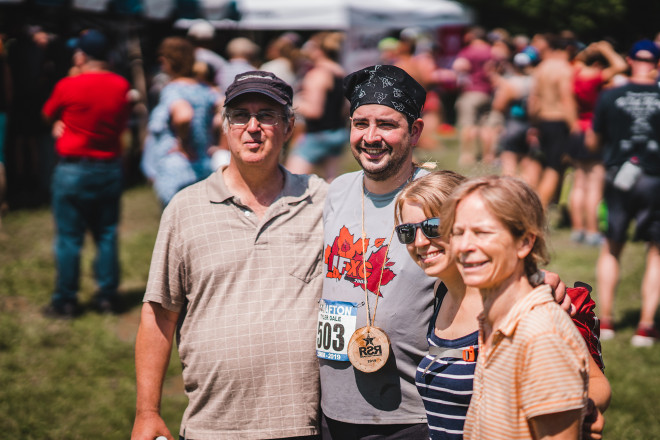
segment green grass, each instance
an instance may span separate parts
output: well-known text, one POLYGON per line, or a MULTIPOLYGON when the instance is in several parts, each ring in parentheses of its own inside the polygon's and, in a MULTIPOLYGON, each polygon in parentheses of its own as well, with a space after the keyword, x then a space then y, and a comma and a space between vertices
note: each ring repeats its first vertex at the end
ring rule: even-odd
MULTIPOLYGON (((133 348, 139 317, 139 312, 161 210, 150 188, 143 186, 129 189, 123 196, 121 231, 122 296, 123 312, 117 316, 102 316, 90 311, 74 321, 53 321, 42 318, 40 310, 49 300, 55 277, 52 249, 53 223, 49 208, 11 212, 3 219, 3 229, 0 236, 0 430, 6 438, 31 439, 121 439, 130 437, 134 414, 135 396, 133 348)), ((660 392, 660 345, 647 349, 632 348, 629 343, 639 315, 640 302, 639 287, 644 268, 644 245, 628 244, 622 259, 622 277, 616 297, 616 318, 620 328, 615 339, 603 343, 606 371, 613 388, 612 404, 606 415, 606 439, 660 439, 660 418, 656 406, 660 392)), ((559 273, 569 284, 578 279, 595 285, 594 267, 599 250, 571 243, 568 229, 552 228, 550 239, 552 261, 549 268, 559 273)), ((165 385, 162 408, 164 419, 173 433, 177 432, 186 401, 180 375, 181 371, 177 356, 174 352, 165 385)), ((439 166, 472 175, 492 173, 497 169, 486 167, 463 169, 456 166, 457 150, 455 139, 444 139, 446 145, 432 153, 421 151, 417 154, 419 161, 437 161, 439 166)), ((88 303, 95 288, 92 276, 93 245, 88 237, 83 254, 80 300, 88 303)), ((343 163, 346 172, 358 168, 348 153, 343 163)))
MULTIPOLYGON (((0 240, 0 431, 10 437, 24 439, 116 439, 129 437, 134 416, 135 390, 133 348, 139 317, 139 311, 160 216, 160 207, 149 187, 138 187, 125 192, 122 203, 121 244, 122 281, 121 290, 123 313, 115 318, 88 312, 72 322, 47 320, 41 316, 40 309, 49 302, 55 277, 52 248, 53 220, 49 209, 10 212, 5 219, 0 240)), ((163 400, 164 416, 175 433, 186 402, 180 377, 181 371, 177 356, 173 354, 163 400)), ((93 243, 88 235, 83 253, 80 299, 84 305, 90 301, 95 288, 92 275, 93 243)))

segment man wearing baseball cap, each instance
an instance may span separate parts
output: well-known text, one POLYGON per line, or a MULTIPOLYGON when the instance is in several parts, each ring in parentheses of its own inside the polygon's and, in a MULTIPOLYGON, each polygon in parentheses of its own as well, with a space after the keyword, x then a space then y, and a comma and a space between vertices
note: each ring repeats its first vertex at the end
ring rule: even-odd
POLYGON ((122 187, 121 135, 126 128, 131 108, 129 97, 130 85, 125 78, 109 70, 106 58, 109 46, 105 34, 91 28, 82 34, 78 40, 74 61, 80 73, 60 80, 42 109, 43 116, 52 123, 58 162, 55 168, 52 183, 52 202, 56 228, 55 247, 57 278, 51 302, 44 311, 45 315, 56 318, 73 318, 78 312, 77 292, 79 285, 80 255, 85 233, 89 228, 97 246, 97 255, 94 268, 98 289, 93 303, 100 312, 116 312, 119 282, 118 228, 122 187))
POLYGON ((640 40, 633 45, 627 57, 631 70, 630 80, 626 85, 603 92, 597 103, 593 124, 598 142, 596 147, 603 149, 607 175, 604 199, 608 208, 608 227, 597 265, 598 306, 601 320, 601 337, 608 340, 614 336, 613 302, 620 268, 619 259, 628 236, 627 232, 630 221, 634 218, 636 222, 635 239, 648 242, 646 266, 641 288, 642 304, 640 319, 636 333, 630 342, 636 346, 650 346, 660 341, 660 334, 654 325, 654 319, 660 298, 660 201, 658 195, 660 191, 660 88, 655 76, 660 56, 660 51, 652 40, 640 40))
POLYGON ((183 371, 184 386, 189 400, 179 431, 180 438, 200 440, 226 438, 258 439, 271 438, 315 439, 318 435, 318 405, 319 397, 318 364, 313 350, 321 285, 322 229, 322 202, 326 194, 326 183, 316 176, 292 175, 279 164, 280 152, 293 131, 292 88, 270 72, 250 71, 236 76, 234 82, 227 88, 223 114, 223 129, 227 136, 231 157, 230 162, 206 179, 181 190, 164 210, 153 255, 136 344, 137 410, 132 439, 152 439, 160 435, 173 439, 160 415, 161 389, 175 333, 183 371))

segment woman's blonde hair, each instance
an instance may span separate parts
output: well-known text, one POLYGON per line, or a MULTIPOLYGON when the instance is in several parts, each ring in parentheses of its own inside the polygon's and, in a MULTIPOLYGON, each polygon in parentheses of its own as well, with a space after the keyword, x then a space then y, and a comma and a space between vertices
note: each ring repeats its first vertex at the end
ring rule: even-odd
POLYGON ((534 190, 521 180, 512 177, 500 176, 490 176, 470 180, 460 185, 445 203, 441 215, 441 233, 448 236, 454 226, 457 204, 472 193, 478 193, 489 212, 503 224, 515 238, 520 238, 531 233, 535 238, 533 248, 524 260, 526 276, 530 277, 538 271, 538 265, 547 264, 549 260, 545 237, 547 227, 545 213, 541 202, 534 190))
POLYGON ((450 170, 442 170, 428 174, 409 183, 400 193, 395 203, 394 209, 395 223, 398 224, 402 223, 402 210, 404 202, 413 202, 420 203, 423 207, 425 214, 430 217, 436 217, 440 216, 442 206, 456 187, 467 179, 463 176, 450 170))

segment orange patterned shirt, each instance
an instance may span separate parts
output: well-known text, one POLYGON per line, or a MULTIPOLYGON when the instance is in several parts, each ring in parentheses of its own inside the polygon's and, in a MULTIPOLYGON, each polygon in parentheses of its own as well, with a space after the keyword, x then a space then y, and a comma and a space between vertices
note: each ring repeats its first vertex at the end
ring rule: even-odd
POLYGON ((488 351, 483 348, 483 329, 480 329, 480 352, 474 378, 474 394, 469 408, 465 425, 464 439, 508 440, 532 438, 528 422, 533 417, 578 409, 585 411, 587 400, 589 354, 583 339, 569 316, 554 300, 549 286, 543 285, 536 288, 522 299, 515 303, 500 325, 493 329, 493 342, 488 351))

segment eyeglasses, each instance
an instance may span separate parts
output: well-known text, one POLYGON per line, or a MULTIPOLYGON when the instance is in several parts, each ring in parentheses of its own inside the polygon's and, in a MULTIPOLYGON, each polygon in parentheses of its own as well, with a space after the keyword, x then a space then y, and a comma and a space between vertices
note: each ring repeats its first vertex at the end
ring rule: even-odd
POLYGON ((395 227, 398 239, 402 244, 410 244, 415 241, 416 233, 418 228, 421 228, 423 234, 428 238, 436 238, 440 237, 439 230, 440 220, 437 216, 433 218, 429 218, 419 223, 408 223, 399 225, 395 227))
POLYGON ((259 123, 264 126, 274 126, 278 124, 281 117, 279 112, 267 110, 263 110, 256 113, 251 113, 244 110, 234 110, 227 114, 230 125, 243 126, 249 124, 252 117, 255 117, 259 123))

